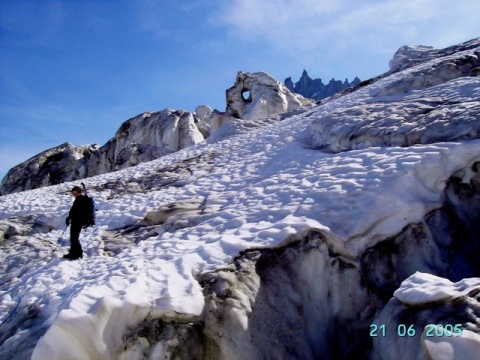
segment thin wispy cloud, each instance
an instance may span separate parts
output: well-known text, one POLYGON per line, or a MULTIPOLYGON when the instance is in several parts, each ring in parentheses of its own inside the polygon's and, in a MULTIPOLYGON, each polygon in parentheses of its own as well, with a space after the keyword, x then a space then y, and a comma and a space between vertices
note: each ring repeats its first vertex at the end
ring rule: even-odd
POLYGON ((307 0, 265 0, 260 2, 253 0, 234 0, 225 5, 223 9, 221 19, 230 29, 233 35, 254 41, 262 40, 276 47, 301 51, 310 51, 327 44, 333 46, 337 43, 341 43, 345 46, 363 39, 370 39, 374 48, 379 46, 373 42, 387 43, 399 38, 409 43, 425 39, 423 43, 431 41, 440 46, 448 45, 453 40, 447 33, 449 27, 460 38, 455 41, 466 40, 470 35, 473 27, 480 31, 479 21, 471 23, 472 15, 480 13, 480 2, 471 0, 461 0, 454 2, 443 0, 406 0, 368 1, 340 0, 313 1, 307 0), (438 30, 444 26, 448 42, 443 40, 438 30))
POLYGON ((161 2, 154 0, 142 0, 131 3, 131 7, 132 13, 135 17, 135 23, 131 24, 132 29, 141 31, 153 34, 160 39, 176 39, 184 41, 188 37, 195 37, 195 32, 198 32, 200 27, 204 24, 208 25, 207 17, 203 18, 198 16, 207 10, 206 9, 213 8, 218 0, 199 0, 195 1, 183 0, 178 0, 174 2, 161 2))
POLYGON ((296 25, 298 21, 303 21, 327 14, 331 14, 340 10, 346 1, 344 0, 328 0, 324 1, 310 0, 299 0, 295 1, 285 0, 270 0, 264 1, 247 0, 243 1, 233 1, 226 5, 225 17, 227 21, 232 23, 245 30, 249 28, 254 31, 257 28, 265 28, 271 26, 286 25, 291 24, 296 25))
POLYGON ((252 41, 264 40, 280 47, 291 47, 308 48, 314 45, 318 40, 311 36, 321 36, 327 32, 328 26, 337 15, 346 1, 339 0, 318 1, 302 0, 295 1, 283 0, 271 0, 263 1, 248 0, 244 1, 233 1, 224 6, 218 20, 229 26, 233 34, 252 41))

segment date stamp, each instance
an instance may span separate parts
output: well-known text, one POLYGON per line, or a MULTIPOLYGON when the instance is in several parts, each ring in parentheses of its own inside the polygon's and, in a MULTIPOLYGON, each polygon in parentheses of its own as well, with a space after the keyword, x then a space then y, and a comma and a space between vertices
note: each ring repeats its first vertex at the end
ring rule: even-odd
MULTIPOLYGON (((399 337, 413 337, 417 335, 417 330, 420 335, 425 331, 425 337, 440 337, 444 336, 449 337, 458 337, 462 335, 463 330, 460 324, 428 324, 423 328, 416 329, 415 325, 405 324, 399 324, 396 328, 396 335, 399 337)), ((387 336, 387 328, 385 324, 370 324, 370 337, 383 337, 387 336)))

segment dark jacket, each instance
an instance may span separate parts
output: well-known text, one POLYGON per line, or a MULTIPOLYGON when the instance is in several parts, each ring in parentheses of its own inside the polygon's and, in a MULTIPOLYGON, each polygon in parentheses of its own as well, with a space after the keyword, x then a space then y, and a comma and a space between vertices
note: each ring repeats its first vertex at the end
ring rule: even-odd
POLYGON ((91 202, 89 198, 83 195, 79 195, 75 200, 69 212, 68 220, 74 225, 78 225, 80 226, 87 225, 92 210, 92 206, 91 202))

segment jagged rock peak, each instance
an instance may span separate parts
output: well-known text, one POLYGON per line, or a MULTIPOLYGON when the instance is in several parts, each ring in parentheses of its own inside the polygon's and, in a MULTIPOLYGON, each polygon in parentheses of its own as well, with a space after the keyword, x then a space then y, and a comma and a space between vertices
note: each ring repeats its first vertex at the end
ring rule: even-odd
POLYGON ((289 90, 308 98, 314 99, 318 101, 331 96, 350 87, 357 85, 361 82, 357 76, 351 83, 346 78, 344 82, 332 78, 328 84, 324 84, 320 78, 316 79, 310 78, 306 70, 304 69, 300 78, 299 81, 294 84, 291 77, 285 79, 284 84, 289 90))

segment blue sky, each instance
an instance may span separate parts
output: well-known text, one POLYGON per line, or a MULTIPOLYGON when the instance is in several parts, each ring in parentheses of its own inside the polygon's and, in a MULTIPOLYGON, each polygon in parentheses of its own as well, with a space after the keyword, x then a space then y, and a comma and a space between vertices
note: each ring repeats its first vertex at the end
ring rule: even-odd
POLYGON ((143 112, 169 108, 193 111, 198 105, 205 104, 222 111, 225 107, 225 90, 233 85, 237 71, 265 71, 281 81, 290 76, 296 82, 305 68, 312 78, 321 78, 327 83, 332 77, 351 80, 357 75, 363 80, 387 71, 388 62, 399 47, 406 44, 422 44, 441 48, 480 36, 480 2, 476 0, 212 0, 205 1, 185 0, 166 1, 138 0, 83 0, 44 1, 0 0, 0 178, 4 176, 11 167, 44 150, 68 141, 75 145, 98 143, 102 145, 113 135, 122 122, 143 112))

